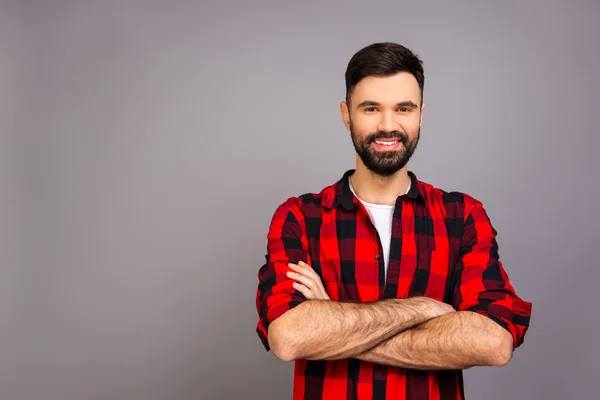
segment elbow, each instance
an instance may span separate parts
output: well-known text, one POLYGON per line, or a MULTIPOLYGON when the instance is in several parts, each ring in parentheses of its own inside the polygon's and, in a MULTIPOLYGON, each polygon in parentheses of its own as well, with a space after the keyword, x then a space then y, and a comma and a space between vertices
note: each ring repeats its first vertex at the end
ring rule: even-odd
POLYGON ((509 332, 504 330, 504 332, 498 338, 498 342, 496 346, 492 346, 492 351, 490 357, 489 364, 490 366, 501 367, 505 366, 511 361, 513 353, 513 341, 512 336, 509 332))
POLYGON ((295 354, 291 346, 286 345, 282 345, 276 342, 271 347, 271 351, 281 360, 285 362, 288 362, 293 361, 296 359, 295 354))
POLYGON ((288 330, 286 330, 284 326, 281 326, 280 321, 274 321, 269 327, 268 340, 271 351, 280 359, 286 362, 293 361, 297 358, 292 342, 287 334, 288 330))
POLYGON ((505 348, 500 350, 496 351, 494 355, 492 356, 490 361, 489 364, 490 366, 501 367, 506 366, 510 361, 512 357, 512 350, 508 351, 507 352, 505 348))

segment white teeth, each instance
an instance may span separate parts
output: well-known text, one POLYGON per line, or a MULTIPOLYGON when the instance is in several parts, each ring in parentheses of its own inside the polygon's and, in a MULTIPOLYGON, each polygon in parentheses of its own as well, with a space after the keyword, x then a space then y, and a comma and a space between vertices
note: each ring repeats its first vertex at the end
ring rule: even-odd
POLYGON ((386 145, 390 146, 395 144, 399 142, 398 141, 392 142, 386 142, 375 140, 376 143, 382 145, 386 145))

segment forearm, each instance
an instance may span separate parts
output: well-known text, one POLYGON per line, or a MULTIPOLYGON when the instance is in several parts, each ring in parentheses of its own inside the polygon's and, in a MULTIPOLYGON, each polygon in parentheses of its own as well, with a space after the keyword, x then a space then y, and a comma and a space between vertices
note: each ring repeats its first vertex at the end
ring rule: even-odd
POLYGON ((473 312, 466 311, 446 314, 400 333, 368 350, 353 357, 367 361, 405 368, 427 370, 452 369, 462 369, 474 366, 503 366, 509 361, 512 354, 512 339, 509 333, 489 318, 473 312))
POLYGON ((308 300, 278 318, 269 326, 269 340, 272 340, 271 346, 276 354, 283 359, 306 359, 313 360, 346 358, 364 352, 401 331, 422 323, 436 316, 430 302, 427 298, 416 297, 405 299, 393 299, 369 303, 355 303, 324 300, 308 300))

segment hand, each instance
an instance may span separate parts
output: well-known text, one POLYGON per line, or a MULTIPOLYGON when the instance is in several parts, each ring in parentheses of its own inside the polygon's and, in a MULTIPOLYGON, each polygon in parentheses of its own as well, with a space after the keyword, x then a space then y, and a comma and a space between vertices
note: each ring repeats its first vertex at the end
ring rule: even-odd
POLYGON ((298 282, 293 282, 293 287, 304 295, 308 299, 318 299, 331 300, 325 290, 321 280, 317 273, 307 264, 301 261, 297 264, 291 263, 287 264, 294 271, 287 271, 286 276, 298 282))

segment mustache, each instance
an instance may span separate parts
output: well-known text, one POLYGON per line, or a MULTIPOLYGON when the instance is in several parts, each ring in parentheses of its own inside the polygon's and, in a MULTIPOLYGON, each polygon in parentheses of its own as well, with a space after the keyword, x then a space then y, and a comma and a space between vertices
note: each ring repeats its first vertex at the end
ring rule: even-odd
POLYGON ((400 131, 386 132, 380 131, 369 134, 365 141, 368 144, 380 139, 397 139, 406 145, 408 142, 408 135, 405 133, 400 131))

